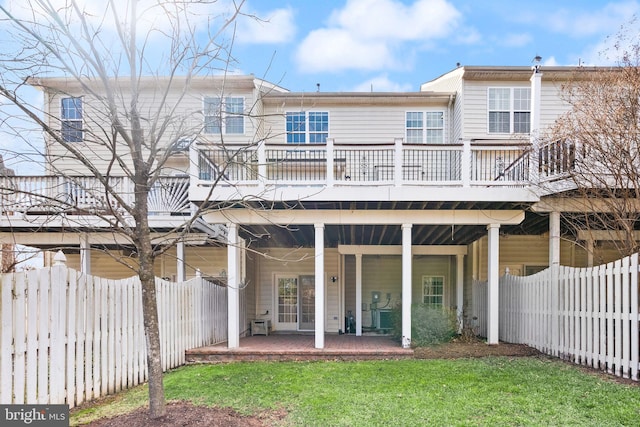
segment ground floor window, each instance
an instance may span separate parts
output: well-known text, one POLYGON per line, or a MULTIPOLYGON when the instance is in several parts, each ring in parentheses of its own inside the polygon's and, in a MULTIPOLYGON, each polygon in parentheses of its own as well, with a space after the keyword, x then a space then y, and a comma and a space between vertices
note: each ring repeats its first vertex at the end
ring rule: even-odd
POLYGON ((443 304, 444 282, 444 276, 422 276, 423 302, 425 304, 436 307, 441 307, 443 304))

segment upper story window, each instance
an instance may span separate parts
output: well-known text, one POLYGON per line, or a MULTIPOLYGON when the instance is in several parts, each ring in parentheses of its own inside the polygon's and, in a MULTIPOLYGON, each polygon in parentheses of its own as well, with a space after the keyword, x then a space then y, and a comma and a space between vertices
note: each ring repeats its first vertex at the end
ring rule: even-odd
POLYGON ((329 121, 328 112, 288 112, 286 115, 286 143, 297 143, 301 144, 308 143, 325 143, 328 136, 329 121))
POLYGON ((444 111, 427 111, 425 112, 406 112, 406 142, 416 144, 424 143, 429 144, 444 144, 444 111))
POLYGON ((215 97, 204 97, 204 132, 208 134, 244 134, 244 98, 240 97, 227 97, 223 98, 215 97))
POLYGON ((488 129, 489 133, 530 133, 530 117, 531 91, 527 86, 522 88, 488 88, 488 129))
POLYGON ((79 142, 83 141, 83 123, 82 98, 72 97, 67 98, 62 98, 61 103, 61 136, 64 142, 79 142))

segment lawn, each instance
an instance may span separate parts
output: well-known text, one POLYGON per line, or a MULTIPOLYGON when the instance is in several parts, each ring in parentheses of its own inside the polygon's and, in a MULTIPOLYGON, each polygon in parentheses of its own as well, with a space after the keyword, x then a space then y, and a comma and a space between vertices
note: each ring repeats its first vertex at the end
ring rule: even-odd
MULTIPOLYGON (((438 425, 562 425, 599 426, 640 425, 640 388, 636 385, 625 385, 556 360, 544 358, 516 358, 490 357, 481 359, 347 362, 260 362, 186 366, 165 374, 166 396, 168 400, 187 400, 199 405, 213 405, 233 408, 244 415, 271 409, 284 409, 289 412, 284 425, 327 426, 374 426, 378 425, 411 426, 438 425)), ((122 393, 105 403, 72 412, 71 425, 101 417, 119 414, 145 404, 146 388, 139 387, 122 393)))

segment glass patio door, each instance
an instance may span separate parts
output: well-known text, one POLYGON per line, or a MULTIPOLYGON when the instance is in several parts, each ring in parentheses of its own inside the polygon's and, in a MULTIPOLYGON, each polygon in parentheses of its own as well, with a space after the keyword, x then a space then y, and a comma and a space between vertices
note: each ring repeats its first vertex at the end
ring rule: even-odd
POLYGON ((276 317, 275 315, 276 328, 280 330, 296 330, 298 323, 298 276, 281 276, 276 278, 276 317))
POLYGON ((275 325, 278 330, 315 330, 315 277, 311 275, 292 276, 286 275, 276 276, 275 292, 276 290, 276 302, 275 325))
POLYGON ((299 305, 299 330, 315 330, 315 277, 312 275, 304 275, 300 276, 299 297, 300 304, 299 305))

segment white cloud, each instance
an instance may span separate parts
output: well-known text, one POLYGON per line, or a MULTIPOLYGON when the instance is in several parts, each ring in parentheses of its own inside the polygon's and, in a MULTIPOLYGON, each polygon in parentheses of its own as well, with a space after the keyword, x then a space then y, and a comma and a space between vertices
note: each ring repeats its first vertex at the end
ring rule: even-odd
POLYGON ((297 51, 297 59, 299 68, 304 71, 334 71, 348 69, 356 69, 373 70, 392 66, 392 53, 387 44, 381 41, 363 41, 352 37, 350 33, 341 29, 320 29, 312 32, 303 40, 297 51))
POLYGON ((333 11, 326 27, 311 31, 299 46, 296 54, 299 70, 308 72, 337 71, 348 69, 372 70, 384 68, 403 68, 408 52, 429 45, 433 40, 449 36, 457 26, 462 15, 447 0, 417 0, 408 5, 399 0, 348 0, 343 9, 333 11))
POLYGON ((243 17, 239 21, 237 36, 237 40, 242 43, 253 44, 270 44, 291 42, 295 35, 296 29, 294 18, 294 12, 289 8, 285 9, 278 9, 264 14, 250 13, 256 17, 243 17))
POLYGON ((367 80, 357 85, 353 90, 355 92, 369 92, 373 91, 378 92, 406 92, 411 90, 413 87, 409 84, 403 84, 391 81, 386 73, 367 80))
POLYGON ((446 36, 452 30, 460 16, 459 12, 450 4, 444 0, 418 0, 409 6, 397 0, 349 0, 344 9, 333 12, 329 20, 330 25, 345 29, 363 39, 377 39, 416 40, 446 36))

